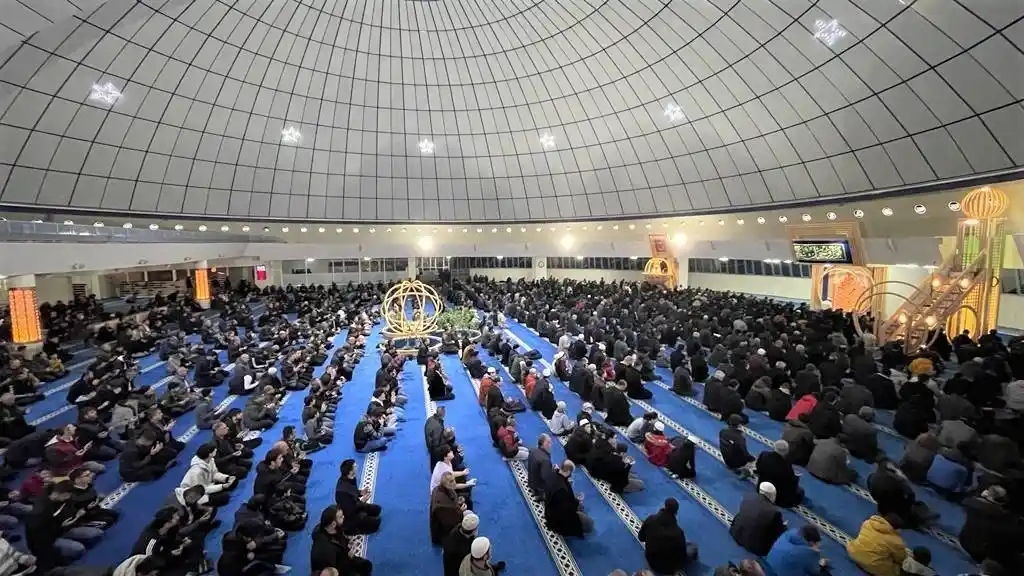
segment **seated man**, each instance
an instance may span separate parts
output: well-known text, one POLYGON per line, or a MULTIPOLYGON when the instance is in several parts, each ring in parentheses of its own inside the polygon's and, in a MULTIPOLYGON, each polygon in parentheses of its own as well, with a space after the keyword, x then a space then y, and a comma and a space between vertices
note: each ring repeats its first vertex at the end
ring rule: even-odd
POLYGON ((842 432, 839 438, 849 450, 853 457, 872 463, 876 460, 880 453, 877 437, 877 430, 873 424, 875 413, 872 407, 864 406, 855 413, 849 413, 844 416, 842 424, 842 432))
POLYGON ((335 491, 335 500, 339 509, 344 512, 344 523, 342 527, 346 534, 372 534, 379 530, 381 523, 381 506, 368 502, 371 495, 369 489, 359 489, 357 485, 357 465, 354 459, 345 459, 340 466, 341 473, 335 491))
POLYGON ((246 404, 243 414, 243 423, 245 427, 251 430, 265 430, 271 428, 278 420, 277 414, 278 402, 277 396, 272 388, 266 386, 261 394, 252 397, 246 404))
POLYGON ((175 458, 177 453, 166 446, 155 436, 151 432, 147 431, 138 435, 125 449, 121 454, 119 464, 119 472, 122 479, 127 482, 143 482, 152 481, 160 477, 176 464, 175 458))
POLYGON ((425 375, 427 379, 429 396, 432 401, 446 401, 454 399, 455 395, 436 359, 432 357, 428 360, 425 375))
POLYGON ((746 477, 750 475, 748 465, 756 459, 748 451, 745 434, 741 428, 743 424, 742 418, 737 414, 732 414, 728 420, 728 426, 720 431, 719 438, 719 447, 726 466, 732 470, 746 477))
POLYGON ((750 552, 759 556, 766 556, 776 541, 786 531, 786 523, 783 518, 781 510, 775 505, 776 489, 771 483, 764 482, 759 485, 757 493, 749 493, 744 496, 739 511, 733 519, 730 528, 730 533, 736 542, 750 552))
POLYGON ((29 550, 39 560, 39 568, 45 571, 60 565, 70 564, 85 554, 87 547, 98 541, 104 535, 101 529, 84 525, 85 510, 76 509, 70 502, 74 492, 73 484, 69 479, 55 484, 34 503, 33 510, 26 520, 26 539, 29 550))
POLYGON ((644 520, 637 536, 638 540, 645 544, 645 557, 650 568, 660 574, 674 574, 682 572, 687 565, 698 557, 698 550, 696 544, 688 543, 684 531, 679 525, 676 517, 679 505, 675 498, 667 498, 662 508, 644 520))
POLYGON ((807 466, 808 471, 817 478, 831 484, 844 485, 854 482, 858 474, 849 464, 849 453, 840 443, 837 437, 818 440, 814 448, 807 466))
MULTIPOLYGON (((198 402, 198 397, 186 386, 179 381, 172 381, 167 384, 167 390, 160 400, 159 404, 162 411, 174 418, 180 417, 193 409, 198 402)), ((186 368, 181 368, 180 371, 187 372, 186 368)))
POLYGON ((773 450, 763 452, 757 457, 755 470, 758 483, 768 482, 775 486, 777 491, 776 503, 782 507, 790 507, 798 505, 803 501, 804 491, 799 485, 799 479, 794 472, 791 464, 785 459, 788 452, 788 443, 782 440, 774 442, 773 450))

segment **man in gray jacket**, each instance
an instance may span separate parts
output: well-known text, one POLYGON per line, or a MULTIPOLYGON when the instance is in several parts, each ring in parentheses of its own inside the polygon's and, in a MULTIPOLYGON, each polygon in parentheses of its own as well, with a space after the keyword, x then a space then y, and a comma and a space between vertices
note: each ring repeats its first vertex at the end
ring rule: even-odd
POLYGON ((840 443, 837 437, 818 440, 806 469, 813 475, 819 479, 832 484, 843 485, 848 484, 856 479, 857 473, 849 465, 849 453, 840 443))

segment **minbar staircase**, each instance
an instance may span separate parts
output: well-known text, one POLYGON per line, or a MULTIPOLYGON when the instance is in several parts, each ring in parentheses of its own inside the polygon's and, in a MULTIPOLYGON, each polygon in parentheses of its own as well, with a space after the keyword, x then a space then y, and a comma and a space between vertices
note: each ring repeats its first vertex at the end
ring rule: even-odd
POLYGON ((958 252, 948 257, 941 267, 923 279, 917 288, 889 318, 883 327, 882 334, 886 342, 902 338, 904 342, 904 350, 915 351, 918 347, 929 344, 928 339, 929 332, 934 329, 945 326, 948 319, 959 310, 967 297, 974 289, 985 289, 980 285, 986 277, 987 253, 983 250, 965 266, 963 262, 963 256, 958 252), (938 286, 934 281, 939 279, 938 286))

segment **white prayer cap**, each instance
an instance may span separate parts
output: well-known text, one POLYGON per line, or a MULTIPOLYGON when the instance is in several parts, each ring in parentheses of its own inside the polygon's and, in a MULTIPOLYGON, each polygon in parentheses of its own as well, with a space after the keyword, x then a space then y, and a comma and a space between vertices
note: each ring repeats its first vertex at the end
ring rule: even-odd
POLYGON ((591 423, 590 422, 590 421, 586 419, 583 419, 579 421, 579 425, 581 426, 585 426, 591 423))
POLYGON ((268 373, 273 376, 277 374, 277 368, 275 367, 271 367, 268 369, 268 373))
POLYGON ((545 368, 542 373, 543 376, 545 377, 549 377, 551 376, 551 372, 550 369, 545 368))
POLYGON ((759 493, 761 494, 773 502, 775 501, 777 495, 777 491, 775 487, 772 483, 768 482, 762 482, 759 486, 759 493))
POLYGON ((479 517, 475 514, 471 512, 467 512, 464 516, 462 522, 462 527, 466 532, 471 532, 477 529, 479 525, 479 517))
POLYGON ((489 552, 491 545, 489 539, 485 537, 476 537, 471 544, 471 556, 476 559, 481 559, 489 552))
POLYGON ((664 432, 665 427, 664 423, 660 421, 656 421, 654 424, 654 429, 659 432, 664 432))
POLYGON ((762 348, 758 348, 757 353, 758 355, 765 356, 766 354, 766 350, 762 348))
POLYGON ((488 367, 487 372, 490 374, 494 374, 496 373, 496 369, 493 367, 488 367))

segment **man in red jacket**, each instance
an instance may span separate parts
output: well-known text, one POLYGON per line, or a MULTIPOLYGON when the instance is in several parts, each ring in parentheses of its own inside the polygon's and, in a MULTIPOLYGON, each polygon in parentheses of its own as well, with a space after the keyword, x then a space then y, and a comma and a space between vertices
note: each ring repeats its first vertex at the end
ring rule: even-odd
POLYGON ((86 460, 86 456, 92 446, 92 442, 88 442, 83 446, 79 447, 76 441, 77 427, 73 424, 67 424, 60 433, 56 435, 47 443, 44 453, 44 459, 52 470, 55 476, 65 476, 72 470, 79 467, 84 467, 98 474, 105 472, 105 466, 99 463, 86 460))

